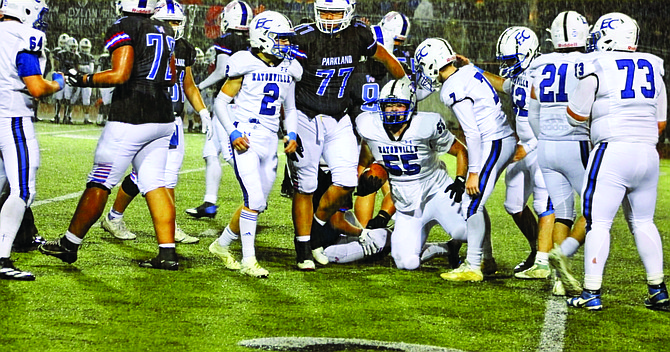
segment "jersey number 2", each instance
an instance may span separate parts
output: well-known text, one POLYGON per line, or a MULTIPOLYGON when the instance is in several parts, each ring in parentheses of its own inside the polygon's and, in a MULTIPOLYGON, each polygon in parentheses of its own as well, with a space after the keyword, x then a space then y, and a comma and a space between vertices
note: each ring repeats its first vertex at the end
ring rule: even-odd
POLYGON ((279 97, 279 86, 275 83, 268 83, 264 88, 263 92, 264 96, 261 104, 261 108, 259 114, 264 115, 270 116, 274 116, 276 112, 276 107, 268 105, 275 102, 279 97))

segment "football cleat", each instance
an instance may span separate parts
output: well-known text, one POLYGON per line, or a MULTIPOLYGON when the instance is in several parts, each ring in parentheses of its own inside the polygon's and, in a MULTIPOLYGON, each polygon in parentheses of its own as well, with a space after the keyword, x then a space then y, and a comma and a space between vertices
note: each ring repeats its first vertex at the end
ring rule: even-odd
POLYGON ((180 227, 176 226, 175 229, 175 242, 186 244, 192 244, 197 243, 199 242, 199 238, 186 234, 180 227))
POLYGON ((128 230, 122 217, 115 220, 110 220, 106 214, 100 222, 100 225, 102 229, 111 234, 118 239, 125 240, 131 240, 136 239, 136 235, 128 230))
POLYGON ((655 310, 670 311, 670 301, 667 289, 665 283, 661 283, 660 285, 648 285, 648 295, 644 302, 647 309, 655 310))
POLYGON ((257 261, 255 257, 250 257, 242 260, 241 268, 240 270, 243 274, 254 277, 259 278, 266 278, 269 276, 269 272, 265 269, 260 266, 257 261))
POLYGON ((551 272, 549 265, 535 264, 532 267, 524 271, 520 272, 514 274, 515 277, 521 279, 546 279, 550 276, 551 272))
POLYGON ((481 270, 477 269, 473 269, 470 265, 466 259, 458 268, 446 273, 442 273, 440 276, 442 279, 450 281, 465 281, 476 282, 483 281, 483 274, 481 270))
POLYGON ((233 256, 230 252, 228 246, 221 246, 217 238, 209 247, 209 251, 214 254, 218 256, 224 262, 224 266, 228 269, 233 270, 241 270, 241 265, 233 256))
POLYGON ((178 261, 174 260, 163 260, 158 256, 150 260, 142 261, 139 264, 140 267, 147 268, 159 269, 164 270, 176 271, 179 269, 179 265, 178 261))
POLYGON ((195 208, 190 208, 185 210, 185 213, 195 218, 199 219, 205 217, 209 218, 213 218, 216 216, 218 207, 214 204, 209 202, 205 202, 199 206, 195 208))
POLYGON ((554 243, 554 248, 549 253, 549 262, 552 268, 556 270, 558 273, 565 289, 567 295, 572 296, 578 296, 582 290, 581 286, 578 280, 571 274, 569 266, 568 258, 563 254, 559 245, 554 243))
POLYGON ((525 271, 533 266, 535 261, 536 253, 535 251, 532 251, 525 260, 515 266, 514 271, 514 273, 525 271))
POLYGON ((329 263, 329 259, 328 258, 325 254, 323 246, 312 250, 312 255, 315 261, 319 264, 324 266, 328 264, 329 263))
POLYGON ((0 279, 5 280, 30 281, 35 281, 35 276, 31 272, 23 271, 17 268, 13 265, 13 261, 9 258, 0 258, 0 279))
POLYGON ((489 276, 494 275, 496 274, 498 270, 498 266, 494 258, 487 258, 482 260, 481 269, 482 272, 484 276, 489 276))
POLYGON ((578 308, 585 308, 589 310, 598 311, 602 310, 601 294, 600 290, 593 291, 584 289, 580 296, 567 299, 568 306, 578 308))
POLYGON ((77 250, 69 250, 62 246, 60 242, 64 239, 60 237, 60 239, 52 241, 48 241, 38 247, 39 251, 43 254, 53 256, 69 264, 74 263, 77 259, 77 250))
POLYGON ((298 264, 297 265, 298 270, 303 271, 315 271, 316 268, 314 262, 311 260, 305 260, 301 262, 296 263, 298 264))
POLYGON ((449 256, 450 252, 449 249, 448 242, 440 242, 438 243, 428 243, 424 244, 421 253, 420 260, 421 264, 431 260, 434 258, 439 257, 449 256))

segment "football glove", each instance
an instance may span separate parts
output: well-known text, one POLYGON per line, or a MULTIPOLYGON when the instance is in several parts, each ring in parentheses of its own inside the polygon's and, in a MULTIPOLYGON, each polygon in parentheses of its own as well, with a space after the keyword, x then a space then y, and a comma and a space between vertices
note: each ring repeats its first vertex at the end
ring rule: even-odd
POLYGON ((370 235, 370 231, 368 230, 364 230, 361 234, 358 239, 360 244, 363 248, 365 256, 369 256, 378 253, 381 249, 376 245, 374 241, 370 235))
POLYGON ((383 184, 383 180, 376 176, 371 176, 367 177, 360 177, 358 183, 357 189, 355 195, 362 197, 369 195, 376 192, 380 189, 383 184))
POLYGON ((376 216, 367 223, 366 229, 371 229, 386 228, 392 216, 385 211, 384 210, 380 210, 377 216, 376 216))
MULTIPOLYGON (((304 156, 304 150, 303 146, 302 141, 299 135, 297 135, 296 138, 297 148, 295 152, 291 154, 287 155, 289 159, 295 162, 299 162, 298 158, 303 158, 304 156)), ((285 143, 286 147, 287 143, 285 143)))
POLYGON ((84 80, 84 74, 80 73, 75 69, 73 68, 65 72, 66 79, 66 83, 71 86, 78 87, 92 87, 91 79, 92 75, 86 76, 86 80, 84 80))
POLYGON ((201 120, 202 127, 202 131, 206 134, 208 141, 212 138, 213 133, 212 124, 212 120, 209 111, 206 109, 202 109, 199 113, 201 120))
POLYGON ((449 197, 450 199, 454 199, 454 201, 460 203, 462 200, 462 196, 465 191, 465 178, 462 176, 457 176, 454 182, 447 187, 444 192, 450 192, 449 197))

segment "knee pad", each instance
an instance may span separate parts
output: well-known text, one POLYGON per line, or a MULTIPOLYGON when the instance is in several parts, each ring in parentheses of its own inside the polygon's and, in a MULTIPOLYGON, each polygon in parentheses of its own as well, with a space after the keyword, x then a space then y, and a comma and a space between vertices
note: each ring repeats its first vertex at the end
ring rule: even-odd
POLYGON ((127 175, 124 179, 121 185, 121 187, 125 193, 132 197, 133 197, 137 196, 140 192, 140 191, 136 183, 132 180, 130 175, 127 175))

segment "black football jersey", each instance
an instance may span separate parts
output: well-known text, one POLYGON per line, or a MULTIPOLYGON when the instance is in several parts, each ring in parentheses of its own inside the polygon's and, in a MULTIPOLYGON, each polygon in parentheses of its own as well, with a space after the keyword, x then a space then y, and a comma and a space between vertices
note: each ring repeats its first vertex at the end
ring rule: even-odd
MULTIPOLYGON (((95 59, 91 54, 85 53, 84 54, 83 52, 78 54, 80 55, 79 66, 87 65, 90 65, 92 62, 95 66, 95 59)), ((93 72, 83 72, 82 70, 82 73, 95 73, 93 72)), ((95 69, 95 67, 92 68, 95 69)))
POLYGON ((174 113, 177 115, 181 115, 184 109, 185 98, 184 87, 185 68, 194 66, 196 58, 196 54, 195 47, 189 43, 186 39, 181 38, 177 41, 174 53, 176 62, 176 69, 177 79, 174 86, 170 87, 169 91, 171 95, 174 113))
POLYGON ((329 115, 339 120, 346 112, 350 104, 350 88, 349 81, 362 56, 369 57, 375 55, 377 48, 377 44, 370 30, 364 23, 355 21, 352 25, 338 33, 331 35, 319 31, 313 23, 301 25, 295 29, 296 35, 293 42, 298 45, 298 50, 307 57, 299 59, 304 69, 302 80, 296 83, 296 107, 310 117, 319 114, 329 115))
POLYGON ((142 15, 130 15, 117 20, 107 31, 105 45, 111 56, 116 49, 130 44, 134 51, 134 60, 132 74, 128 81, 121 85, 115 87, 110 108, 109 121, 116 121, 134 124, 155 123, 174 123, 171 100, 168 90, 172 76, 169 66, 170 60, 175 46, 174 33, 171 27, 162 21, 151 19, 142 15))
MULTIPOLYGON (((239 51, 249 50, 250 45, 249 44, 248 36, 245 34, 230 32, 230 31, 225 33, 220 37, 214 40, 214 45, 216 52, 216 59, 218 60, 219 54, 225 54, 229 56, 239 51)), ((216 88, 216 92, 220 91, 222 87, 226 80, 222 80, 213 86, 216 88)))

